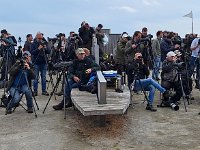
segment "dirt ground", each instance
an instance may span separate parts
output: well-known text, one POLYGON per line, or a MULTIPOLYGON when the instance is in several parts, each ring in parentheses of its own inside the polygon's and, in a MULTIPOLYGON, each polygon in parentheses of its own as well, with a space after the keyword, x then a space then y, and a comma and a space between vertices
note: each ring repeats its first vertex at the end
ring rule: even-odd
MULTIPOLYGON (((41 96, 41 93, 36 97, 40 110, 36 110, 39 117, 35 118, 34 114, 28 114, 22 107, 18 107, 13 114, 5 115, 5 108, 0 108, 0 149, 3 150, 56 150, 154 150, 200 150, 200 132, 199 128, 200 122, 200 115, 198 115, 200 108, 200 91, 194 88, 192 95, 195 98, 190 105, 187 105, 187 112, 185 112, 182 100, 179 111, 174 111, 169 108, 158 108, 158 112, 152 112, 145 110, 146 103, 143 103, 144 97, 143 95, 134 95, 134 106, 129 107, 127 114, 121 115, 115 115, 107 116, 106 127, 98 127, 96 117, 85 117, 77 111, 72 108, 67 109, 66 121, 64 118, 64 111, 54 111, 51 106, 59 102, 52 97, 45 113, 43 114, 42 112, 46 104, 49 97, 41 96)), ((158 103, 159 95, 158 92, 155 98, 155 107, 158 103)), ((57 99, 61 99, 63 97, 57 97, 57 99)))

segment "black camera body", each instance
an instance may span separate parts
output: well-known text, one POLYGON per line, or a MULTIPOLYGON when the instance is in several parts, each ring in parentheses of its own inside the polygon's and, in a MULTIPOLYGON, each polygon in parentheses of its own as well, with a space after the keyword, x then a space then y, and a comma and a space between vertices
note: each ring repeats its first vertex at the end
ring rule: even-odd
POLYGON ((175 63, 174 66, 178 68, 177 69, 181 70, 182 69, 186 66, 185 62, 178 62, 180 63, 175 63))
POLYGON ((54 64, 53 66, 53 70, 63 71, 67 69, 65 68, 67 68, 74 62, 70 61, 65 61, 67 62, 62 62, 54 64))

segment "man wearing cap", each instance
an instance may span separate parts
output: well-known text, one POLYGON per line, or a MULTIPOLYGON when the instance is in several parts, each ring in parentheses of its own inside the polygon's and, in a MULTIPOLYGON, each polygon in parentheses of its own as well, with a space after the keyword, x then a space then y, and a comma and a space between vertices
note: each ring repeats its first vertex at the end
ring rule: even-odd
MULTIPOLYGON (((174 89, 176 93, 173 95, 169 101, 171 102, 169 103, 175 103, 176 105, 178 100, 179 102, 182 96, 182 92, 180 82, 178 80, 178 76, 177 63, 176 65, 177 58, 176 54, 172 51, 171 51, 167 53, 167 55, 166 60, 164 60, 162 65, 161 80, 162 78, 161 84, 163 87, 169 90, 171 88, 173 88, 174 89)), ((163 99, 166 101, 168 101, 168 99, 163 99)))
MULTIPOLYGON (((71 89, 73 88, 77 88, 81 86, 79 85, 85 85, 88 81, 92 72, 95 72, 101 68, 92 60, 87 57, 85 57, 85 52, 83 48, 78 48, 76 51, 76 55, 77 57, 73 62, 71 66, 69 66, 68 71, 68 82, 66 82, 65 87, 66 95, 63 96, 65 96, 66 104, 66 108, 72 106, 71 95, 71 89)), ((56 110, 62 110, 62 109, 64 106, 64 100, 62 100, 58 105, 54 105, 53 108, 56 110)))
POLYGON ((163 92, 163 96, 166 97, 168 96, 168 91, 164 88, 157 82, 154 80, 150 78, 146 78, 149 76, 149 72, 148 68, 146 64, 144 64, 144 59, 143 61, 142 54, 140 53, 136 53, 133 61, 131 65, 130 64, 128 69, 127 67, 128 82, 128 86, 129 86, 131 90, 136 91, 136 92, 141 91, 146 92, 144 91, 149 91, 149 93, 147 101, 148 103, 146 107, 146 110, 148 110, 152 111, 153 112, 158 110, 153 107, 153 105, 155 92, 157 88, 162 94, 163 92))
POLYGON ((125 50, 126 44, 128 41, 129 36, 127 35, 129 34, 126 33, 122 34, 122 35, 118 43, 117 42, 117 46, 115 54, 115 60, 117 71, 117 73, 122 75, 122 72, 126 71, 125 70, 125 50))
POLYGON ((31 55, 29 51, 25 51, 22 55, 22 59, 21 61, 17 61, 10 70, 10 79, 8 83, 8 86, 6 90, 8 92, 9 90, 9 92, 12 97, 12 98, 7 106, 7 112, 5 113, 9 114, 12 113, 12 108, 17 106, 17 105, 19 102, 21 97, 20 94, 25 94, 28 110, 27 108, 28 113, 33 113, 33 108, 32 110, 33 105, 32 98, 32 93, 30 88, 31 86, 31 80, 34 79, 33 65, 31 63, 31 55), (28 80, 28 84, 27 82, 28 80))

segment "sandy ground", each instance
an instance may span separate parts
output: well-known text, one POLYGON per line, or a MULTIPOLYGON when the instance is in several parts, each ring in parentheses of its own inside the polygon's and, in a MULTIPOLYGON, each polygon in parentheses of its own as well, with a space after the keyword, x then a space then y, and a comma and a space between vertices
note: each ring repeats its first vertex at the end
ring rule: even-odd
MULTIPOLYGON (((57 97, 58 100, 51 99, 46 111, 44 114, 42 112, 46 104, 49 97, 45 96, 41 96, 41 93, 36 97, 40 110, 36 110, 39 117, 35 118, 34 114, 28 114, 22 107, 18 107, 13 114, 5 115, 5 108, 0 108, 0 150, 78 150, 149 150, 153 149, 160 150, 200 150, 200 115, 198 115, 200 108, 200 91, 194 89, 192 96, 195 98, 191 105, 187 105, 187 112, 185 112, 182 100, 179 111, 174 111, 169 108, 158 108, 158 112, 152 112, 145 110, 146 103, 143 103, 144 97, 143 95, 134 95, 134 106, 129 107, 127 114, 121 115, 115 115, 107 116, 106 127, 98 127, 96 117, 84 117, 77 111, 72 108, 67 109, 66 121, 64 118, 64 111, 55 111, 52 109, 52 105, 57 104, 62 97, 57 97)), ((157 95, 155 98, 155 107, 158 103, 159 95, 157 91, 157 95)))

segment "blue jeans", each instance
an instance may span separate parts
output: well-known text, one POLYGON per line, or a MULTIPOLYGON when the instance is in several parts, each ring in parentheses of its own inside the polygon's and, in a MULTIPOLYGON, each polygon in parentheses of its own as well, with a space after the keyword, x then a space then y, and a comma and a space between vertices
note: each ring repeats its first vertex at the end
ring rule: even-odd
MULTIPOLYGON (((80 82, 78 83, 76 82, 72 79, 68 79, 68 84, 66 80, 65 81, 65 90, 64 88, 65 92, 64 90, 65 101, 67 104, 70 100, 71 102, 71 92, 72 88, 80 88, 78 87, 82 84, 80 82)), ((64 104, 64 100, 62 100, 61 103, 64 104)))
POLYGON ((147 102, 151 105, 152 105, 154 100, 155 90, 157 89, 162 93, 163 93, 167 90, 164 88, 158 83, 152 79, 150 78, 146 79, 140 79, 140 84, 138 79, 137 81, 136 79, 135 83, 134 90, 139 91, 141 91, 143 87, 144 91, 149 91, 148 99, 149 101, 147 102), (141 87, 140 85, 141 82, 141 87))
POLYGON ((199 68, 200 70, 199 66, 200 68, 199 62, 200 64, 199 60, 200 59, 192 56, 191 59, 190 63, 191 73, 190 75, 191 77, 194 72, 195 66, 196 68, 196 73, 197 71, 196 78, 197 80, 199 76, 199 68))
POLYGON ((154 60, 154 65, 153 69, 152 76, 153 79, 157 79, 159 75, 159 71, 161 66, 161 57, 160 56, 156 56, 154 60))
POLYGON ((21 99, 21 95, 20 95, 21 93, 25 94, 27 103, 27 107, 30 108, 34 107, 33 106, 32 96, 32 92, 31 91, 27 85, 22 85, 24 86, 21 86, 16 89, 15 87, 11 87, 9 91, 11 96, 12 96, 12 98, 7 107, 7 109, 10 109, 16 106, 16 105, 21 99))
POLYGON ((40 71, 41 80, 42 88, 42 92, 45 92, 46 90, 46 79, 47 65, 45 64, 39 64, 41 65, 35 64, 34 67, 35 81, 34 79, 33 84, 34 92, 37 92, 38 88, 38 84, 39 74, 40 71))

